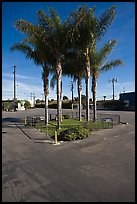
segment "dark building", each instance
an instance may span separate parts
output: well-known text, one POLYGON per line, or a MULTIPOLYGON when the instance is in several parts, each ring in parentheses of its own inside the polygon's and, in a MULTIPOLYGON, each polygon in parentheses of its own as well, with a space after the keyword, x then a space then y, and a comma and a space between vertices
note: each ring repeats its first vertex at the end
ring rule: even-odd
POLYGON ((125 107, 129 110, 135 110, 135 92, 130 92, 126 93, 123 93, 119 94, 119 100, 124 102, 125 103, 125 107))

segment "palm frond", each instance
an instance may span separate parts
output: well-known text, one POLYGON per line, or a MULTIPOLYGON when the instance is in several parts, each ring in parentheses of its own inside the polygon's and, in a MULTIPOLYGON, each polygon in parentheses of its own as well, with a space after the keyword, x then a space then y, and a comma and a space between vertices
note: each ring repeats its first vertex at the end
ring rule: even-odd
POLYGON ((102 35, 103 37, 106 32, 107 32, 108 28, 111 24, 116 14, 116 6, 113 6, 109 8, 104 12, 103 13, 99 19, 98 22, 97 31, 98 29, 97 33, 98 31, 98 38, 100 39, 102 35))
POLYGON ((105 70, 105 72, 114 68, 115 67, 122 65, 124 65, 123 61, 119 59, 115 60, 114 60, 106 63, 100 70, 100 72, 104 72, 105 70))
POLYGON ((10 48, 11 51, 16 51, 14 50, 19 51, 20 51, 24 53, 25 54, 27 58, 32 58, 33 54, 33 49, 28 45, 24 43, 17 43, 13 44, 10 48))
POLYGON ((53 90, 57 82, 57 78, 56 74, 54 74, 51 79, 50 82, 50 86, 52 90, 53 90))
POLYGON ((53 27, 51 19, 43 10, 38 10, 37 13, 38 20, 39 24, 43 29, 47 31, 47 30, 52 28, 53 27))
POLYGON ((117 41, 115 40, 109 40, 97 53, 97 62, 100 64, 104 63, 103 62, 108 56, 112 51, 116 45, 117 43, 117 41))
POLYGON ((19 21, 18 19, 15 23, 15 28, 21 32, 25 34, 34 34, 36 31, 37 30, 36 26, 35 26, 31 23, 25 20, 21 19, 19 21))

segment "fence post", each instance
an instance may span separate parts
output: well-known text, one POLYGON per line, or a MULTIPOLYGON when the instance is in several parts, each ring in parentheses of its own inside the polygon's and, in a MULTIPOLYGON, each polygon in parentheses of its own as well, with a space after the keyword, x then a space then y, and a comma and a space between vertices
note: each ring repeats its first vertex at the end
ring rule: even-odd
POLYGON ((32 116, 32 126, 34 126, 34 118, 32 116))
POLYGON ((26 126, 27 125, 26 118, 25 116, 24 121, 24 125, 26 126))

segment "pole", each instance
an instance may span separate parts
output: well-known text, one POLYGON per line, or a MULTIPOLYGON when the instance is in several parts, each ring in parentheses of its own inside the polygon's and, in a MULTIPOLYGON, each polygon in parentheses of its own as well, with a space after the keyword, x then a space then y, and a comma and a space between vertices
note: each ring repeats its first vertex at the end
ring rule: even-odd
POLYGON ((13 71, 14 77, 14 111, 16 111, 16 103, 15 105, 16 101, 16 65, 14 65, 14 73, 13 71))
POLYGON ((109 80, 109 82, 112 82, 113 90, 113 100, 115 100, 114 89, 114 83, 118 81, 117 78, 113 78, 112 80, 109 80))
POLYGON ((112 80, 113 88, 113 101, 114 99, 114 79, 112 80))

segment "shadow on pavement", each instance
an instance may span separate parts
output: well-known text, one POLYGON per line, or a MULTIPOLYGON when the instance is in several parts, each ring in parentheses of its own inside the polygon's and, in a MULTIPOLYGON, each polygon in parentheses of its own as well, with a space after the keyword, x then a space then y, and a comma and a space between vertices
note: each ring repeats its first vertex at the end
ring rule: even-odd
POLYGON ((2 118, 2 123, 11 122, 22 122, 22 120, 18 118, 13 118, 7 117, 9 118, 2 118))

